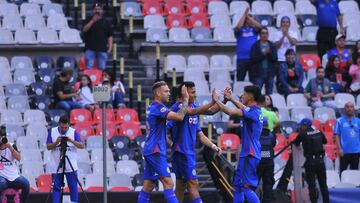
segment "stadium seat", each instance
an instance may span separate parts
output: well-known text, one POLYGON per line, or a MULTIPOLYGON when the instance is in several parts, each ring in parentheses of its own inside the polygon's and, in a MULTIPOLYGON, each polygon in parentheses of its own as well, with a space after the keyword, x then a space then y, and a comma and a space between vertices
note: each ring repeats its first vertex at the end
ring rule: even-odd
POLYGON ((360 171, 356 170, 344 170, 341 174, 341 182, 344 183, 350 183, 356 185, 354 186, 359 186, 360 184, 360 171))
POLYGON ((81 123, 76 123, 74 126, 74 127, 80 135, 83 140, 87 140, 89 138, 87 137, 93 136, 95 135, 93 125, 92 127, 92 122, 79 122, 81 123))
POLYGON ((134 109, 128 108, 120 108, 122 109, 118 109, 116 115, 116 120, 119 124, 123 124, 125 122, 129 122, 131 121, 135 122, 139 122, 139 118, 137 113, 134 109))
POLYGON ((145 1, 142 6, 142 13, 145 15, 153 15, 157 14, 161 15, 163 14, 163 10, 159 2, 155 1, 145 1))
POLYGON ((8 3, 4 3, 0 4, 0 14, 2 17, 12 15, 19 15, 19 13, 18 6, 16 4, 8 3))
POLYGON ((92 85, 95 86, 96 86, 102 83, 103 77, 103 75, 101 70, 89 69, 87 69, 83 71, 84 74, 89 76, 92 82, 92 85))
POLYGON ((64 15, 63 11, 62 6, 61 4, 53 3, 47 3, 42 6, 42 12, 43 16, 48 16, 46 17, 53 15, 64 15))
POLYGON ((109 177, 109 186, 111 191, 115 188, 119 187, 120 186, 127 187, 131 189, 133 188, 130 177, 124 174, 114 174, 109 177))
POLYGON ((276 107, 278 108, 278 117, 280 122, 285 121, 289 121, 290 119, 291 121, 290 116, 289 112, 287 108, 280 107, 276 107))
POLYGON ((214 55, 210 57, 210 68, 212 69, 216 69, 229 70, 233 70, 233 67, 231 63, 231 58, 229 56, 225 55, 214 55))
POLYGON ((298 127, 296 122, 292 121, 282 121, 280 124, 281 128, 281 132, 287 136, 288 136, 292 133, 296 131, 298 127))
POLYGON ((206 95, 210 95, 209 86, 207 81, 194 81, 196 89, 196 92, 198 96, 204 95, 208 96, 206 95))
POLYGON ((29 0, 30 3, 42 4, 40 5, 51 3, 50 0, 29 0))
MULTIPOLYGON (((197 69, 205 71, 209 71, 209 67, 210 67, 209 63, 209 59, 204 55, 189 55, 187 62, 188 66, 188 69, 197 69)), ((192 71, 194 70, 189 70, 192 71)), ((204 79, 205 81, 205 76, 204 79)))
POLYGON ((302 31, 302 40, 304 41, 311 42, 315 42, 316 40, 316 36, 318 28, 319 27, 315 27, 311 26, 312 27, 304 27, 302 31))
POLYGON ((32 30, 24 29, 17 29, 15 33, 15 41, 19 43, 20 44, 37 44, 38 42, 35 36, 35 34, 32 30))
POLYGON ((240 143, 239 135, 234 134, 230 134, 229 133, 225 134, 220 135, 221 147, 223 150, 227 150, 228 148, 232 150, 237 150, 240 143))
POLYGON ((12 70, 23 69, 30 70, 34 70, 31 58, 27 56, 13 56, 11 60, 11 68, 12 70))
MULTIPOLYGON (((97 161, 93 163, 93 173, 96 174, 103 174, 103 162, 101 161, 97 161)), ((111 161, 107 161, 107 176, 108 176, 112 175, 116 173, 115 168, 115 163, 112 159, 111 161)))
POLYGON ((184 16, 185 15, 177 14, 170 14, 167 16, 166 23, 168 29, 175 28, 188 28, 188 25, 186 20, 184 16))
POLYGON ((358 26, 356 25, 349 25, 351 26, 347 27, 346 33, 347 33, 346 37, 346 41, 355 41, 360 40, 360 30, 358 26))
MULTIPOLYGON (((3 77, 0 77, 0 84, 1 86, 5 86, 12 83, 13 82, 12 77, 10 70, 4 68, 0 68, 0 75, 3 77)), ((1 35, 1 31, 0 33, 1 35)))
POLYGON ((319 120, 323 123, 325 123, 327 120, 332 119, 336 119, 335 112, 332 108, 324 107, 319 107, 321 108, 316 108, 314 111, 314 118, 319 120))
POLYGON ((89 162, 78 161, 78 174, 81 175, 91 174, 91 166, 89 162))
POLYGON ((18 15, 5 15, 2 21, 2 28, 9 29, 7 30, 15 31, 19 29, 23 28, 23 23, 21 17, 18 15))
POLYGON ((24 3, 20 5, 20 15, 23 16, 39 15, 41 14, 40 7, 38 4, 28 3, 24 3))
MULTIPOLYGON (((327 144, 330 145, 335 145, 335 141, 334 143, 335 139, 334 134, 331 132, 325 132, 323 133, 327 141, 327 144)), ((335 156, 335 158, 334 161, 336 158, 335 156)), ((336 151, 336 148, 335 149, 336 151)))
POLYGON ((144 27, 145 29, 154 28, 160 28, 165 29, 166 27, 164 20, 164 18, 160 15, 148 15, 144 17, 144 27))
POLYGON ((230 15, 242 15, 244 12, 246 8, 250 8, 249 3, 245 1, 231 1, 230 6, 230 15))
POLYGON ((241 81, 235 81, 233 85, 233 94, 237 96, 241 96, 244 92, 244 87, 249 85, 253 85, 252 84, 251 82, 241 81))
MULTIPOLYGON (((118 136, 119 135, 117 127, 117 124, 114 122, 106 122, 106 136, 108 140, 110 139, 114 136, 118 136)), ((96 126, 96 135, 100 135, 102 136, 103 134, 102 123, 101 123, 96 126)))
POLYGON ((339 175, 336 171, 330 170, 326 170, 327 184, 328 187, 331 188, 335 187, 336 185, 340 183, 340 179, 339 175))
POLYGON ((102 175, 100 174, 87 174, 85 177, 85 188, 87 191, 88 192, 102 192, 103 190, 103 182, 102 175))
POLYGON ((49 94, 49 87, 43 82, 39 81, 37 82, 31 83, 30 86, 29 90, 31 95, 42 96, 47 96, 45 95, 49 94))
POLYGON ((323 131, 323 129, 321 121, 317 120, 318 119, 313 119, 312 122, 312 126, 315 130, 316 129, 320 131, 323 131))
POLYGON ((42 157, 41 152, 37 149, 23 149, 20 154, 21 156, 21 163, 24 162, 41 162, 42 164, 42 157))
POLYGON ((7 109, 6 102, 6 97, 4 96, 0 96, 0 111, 5 110, 7 109))
POLYGON ((172 0, 170 1, 166 1, 165 5, 164 6, 164 15, 168 15, 175 14, 184 15, 185 13, 184 7, 183 6, 181 2, 176 0, 172 0))
POLYGON ((43 175, 39 175, 36 180, 37 188, 38 188, 38 192, 46 192, 46 193, 51 191, 52 179, 51 174, 41 174, 43 175))
POLYGON ((58 123, 59 120, 61 116, 66 116, 64 115, 68 116, 68 114, 65 110, 59 109, 53 109, 46 111, 47 116, 49 121, 53 122, 58 123))
POLYGON ((30 109, 29 100, 28 101, 28 96, 12 96, 8 98, 8 109, 11 110, 16 110, 21 112, 22 113, 29 109, 30 109))
POLYGON ((333 132, 333 129, 336 122, 336 119, 330 119, 326 121, 324 125, 324 131, 327 132, 333 132))
POLYGON ((30 15, 32 16, 27 16, 25 19, 25 23, 24 25, 25 29, 34 30, 38 31, 39 30, 45 28, 45 23, 44 18, 40 15, 30 15))
POLYGON ((44 112, 39 110, 32 109, 30 110, 26 110, 24 113, 24 124, 26 125, 33 124, 33 123, 46 125, 47 124, 44 112))
POLYGON ((58 35, 55 30, 47 28, 43 28, 38 31, 37 38, 38 42, 42 44, 56 44, 61 43, 61 42, 58 37, 58 35))
POLYGON ((349 12, 351 13, 345 13, 343 16, 343 26, 345 27, 349 27, 353 25, 358 23, 360 20, 360 13, 358 12, 353 12, 355 13, 349 12))
POLYGON ((92 115, 91 117, 91 112, 86 109, 72 109, 70 113, 70 123, 73 124, 84 122, 93 122, 92 115))
POLYGON ((6 97, 17 96, 25 96, 27 95, 27 91, 25 85, 23 84, 15 83, 11 83, 13 84, 9 84, 5 86, 5 95, 6 97))
POLYGON ((317 16, 314 14, 300 14, 302 15, 298 15, 298 19, 300 24, 304 27, 315 26, 317 26, 317 16))
POLYGON ((10 64, 8 59, 4 56, 0 56, 0 65, 2 68, 0 69, 6 69, 10 70, 10 64))
POLYGON ((357 2, 355 1, 340 1, 338 5, 340 10, 341 15, 342 14, 349 13, 354 13, 359 12, 359 8, 357 2))
POLYGON ((167 57, 168 67, 167 67, 169 72, 172 72, 175 67, 176 72, 184 72, 187 67, 186 63, 186 59, 181 55, 168 55, 167 57))
POLYGON ((55 65, 53 58, 49 56, 39 56, 35 57, 33 61, 34 65, 35 68, 38 69, 50 69, 54 68, 54 63, 55 65))
POLYGON ((311 14, 316 15, 316 9, 314 5, 309 1, 297 1, 295 4, 295 14, 299 15, 300 14, 311 14))
POLYGON ((332 144, 325 144, 324 147, 326 155, 332 160, 335 161, 338 156, 337 152, 337 148, 336 145, 332 144))
POLYGON ((227 27, 218 27, 214 29, 214 40, 220 42, 227 43, 231 43, 236 42, 235 35, 234 37, 234 32, 231 26, 227 27))
POLYGON ((193 28, 198 27, 203 27, 208 28, 210 27, 208 18, 206 14, 201 13, 199 14, 192 14, 189 18, 189 27, 193 28))
POLYGON ((274 14, 287 13, 294 13, 294 6, 292 2, 290 1, 282 0, 278 0, 280 1, 275 1, 274 4, 274 14))
POLYGON ((0 86, 0 97, 5 97, 5 95, 3 86, 0 86))
POLYGON ((14 83, 21 83, 27 86, 34 82, 35 82, 35 77, 33 72, 31 71, 33 70, 21 69, 16 69, 14 73, 14 83))
POLYGON ((300 62, 303 67, 305 71, 307 71, 312 68, 316 68, 321 65, 321 62, 319 56, 316 54, 304 54, 300 55, 300 62))
POLYGON ((211 1, 213 2, 209 2, 208 7, 208 11, 209 15, 220 14, 222 14, 229 15, 229 11, 228 6, 225 2, 221 1, 211 1))
POLYGON ((34 139, 35 137, 38 140, 45 140, 47 136, 48 130, 43 124, 31 123, 33 124, 29 124, 26 128, 26 137, 30 137, 34 139))
POLYGON ((163 28, 148 28, 146 32, 146 41, 149 42, 161 42, 166 43, 164 42, 169 42, 169 41, 166 30, 163 28))
POLYGON ((1 110, 0 113, 1 116, 0 125, 9 124, 16 124, 23 125, 23 122, 22 117, 20 112, 16 110, 12 110, 8 109, 10 110, 1 110))
POLYGON ((189 31, 185 28, 171 28, 169 31, 169 40, 176 43, 187 43, 192 42, 189 31))
POLYGON ((47 19, 47 27, 55 30, 59 30, 67 28, 69 28, 67 20, 63 15, 57 14, 56 14, 49 16, 47 19))
POLYGON ((257 15, 257 14, 264 15, 264 14, 273 15, 273 10, 270 2, 268 1, 253 1, 251 5, 251 10, 252 14, 257 15))
POLYGON ((31 137, 23 136, 16 138, 16 143, 17 147, 20 152, 23 150, 36 149, 38 150, 39 148, 37 140, 36 140, 31 137))
POLYGON ((335 171, 334 166, 334 162, 327 156, 324 157, 325 166, 326 170, 328 170, 335 171))
POLYGON ((355 106, 355 100, 354 96, 348 93, 338 93, 335 95, 335 99, 336 107, 340 109, 343 109, 346 103, 350 102, 354 104, 355 106))
POLYGON ((80 32, 79 31, 75 29, 64 28, 60 30, 60 32, 59 37, 60 41, 66 44, 79 44, 83 42, 80 36, 80 32))
POLYGON ((212 83, 217 81, 232 82, 230 74, 231 73, 227 70, 226 69, 214 68, 215 69, 210 69, 209 76, 209 82, 212 83))
POLYGON ((186 5, 186 14, 190 15, 190 16, 195 14, 199 14, 204 13, 202 14, 207 14, 206 6, 205 6, 204 2, 200 1, 199 1, 193 0, 195 1, 188 1, 186 5))
POLYGON ((200 27, 196 27, 191 30, 191 38, 194 42, 199 43, 210 43, 214 42, 212 34, 210 28, 200 27))
POLYGON ((137 162, 136 162, 132 160, 121 160, 123 161, 118 161, 116 165, 117 171, 115 171, 119 174, 124 174, 130 177, 134 177, 136 174, 140 173, 139 168, 137 162))
POLYGON ((279 108, 286 108, 286 103, 285 99, 283 95, 274 93, 275 94, 272 94, 270 95, 272 100, 273 106, 279 108))
POLYGON ((137 186, 141 186, 142 187, 144 180, 144 174, 142 173, 138 174, 137 174, 133 177, 132 184, 137 187, 137 186))
POLYGON ((287 107, 289 108, 302 107, 306 107, 311 108, 309 107, 308 106, 307 101, 303 94, 297 93, 299 94, 291 94, 287 96, 287 107))
POLYGON ((129 138, 126 136, 114 136, 116 137, 112 137, 109 141, 109 145, 111 149, 120 149, 129 148, 130 142, 130 138, 129 138))
POLYGON ((102 136, 92 136, 88 137, 86 144, 87 144, 87 150, 91 151, 92 150, 98 148, 102 148, 102 138, 103 140, 102 136))
POLYGON ((32 98, 32 106, 35 108, 39 109, 43 111, 48 111, 51 104, 51 100, 49 96, 44 95, 38 96, 37 95, 32 98))
POLYGON ((124 14, 124 16, 128 17, 132 16, 137 17, 143 16, 141 9, 140 4, 135 2, 122 2, 121 5, 122 11, 124 14))
POLYGON ((40 163, 28 162, 24 162, 21 167, 21 175, 25 177, 38 177, 38 176, 43 174, 44 172, 43 165, 40 163))
POLYGON ((143 135, 135 138, 135 142, 137 145, 138 146, 142 149, 144 146, 146 139, 146 137, 147 136, 143 135))
POLYGON ((213 28, 225 26, 231 26, 231 22, 229 16, 226 14, 214 14, 216 15, 212 15, 210 19, 210 27, 213 28))
POLYGON ((25 136, 24 129, 22 125, 16 124, 6 124, 5 126, 6 132, 6 136, 8 140, 9 143, 14 143, 18 137, 25 136))
MULTIPOLYGON (((96 148, 98 149, 93 149, 91 152, 91 162, 93 163, 98 162, 102 162, 103 160, 103 149, 101 148, 96 148)), ((106 160, 111 161, 113 161, 113 155, 112 151, 108 148, 106 150, 106 160)))
POLYGON ((115 149, 114 154, 115 152, 115 157, 114 155, 115 161, 124 160, 133 160, 135 157, 135 152, 133 150, 129 149, 115 149))
POLYGON ((56 67, 61 68, 68 68, 77 69, 77 61, 75 57, 73 56, 61 56, 57 58, 56 63, 56 67))
POLYGON ((140 123, 138 122, 126 122, 121 125, 120 124, 119 134, 122 136, 126 136, 130 138, 131 139, 133 139, 138 136, 141 136, 142 132, 141 134, 140 123))
POLYGON ((313 118, 313 116, 310 108, 306 107, 295 107, 291 109, 291 120, 296 122, 298 123, 304 118, 308 118, 312 120, 313 118))

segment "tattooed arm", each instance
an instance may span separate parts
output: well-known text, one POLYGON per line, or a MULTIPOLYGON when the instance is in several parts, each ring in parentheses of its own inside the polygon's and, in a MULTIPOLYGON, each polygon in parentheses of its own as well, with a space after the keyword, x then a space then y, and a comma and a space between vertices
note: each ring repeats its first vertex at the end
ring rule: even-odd
POLYGON ((168 120, 181 121, 183 120, 188 110, 188 103, 189 97, 186 86, 184 85, 182 88, 182 95, 183 101, 178 112, 174 112, 170 111, 167 116, 167 118, 168 120))

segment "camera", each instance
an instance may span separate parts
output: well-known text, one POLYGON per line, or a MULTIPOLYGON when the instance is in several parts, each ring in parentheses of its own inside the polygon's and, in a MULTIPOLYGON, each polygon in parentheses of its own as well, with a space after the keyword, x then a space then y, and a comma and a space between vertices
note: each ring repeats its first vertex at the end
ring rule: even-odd
POLYGON ((3 136, 1 137, 0 138, 0 144, 7 144, 8 143, 8 139, 4 136, 3 136))
POLYGON ((68 141, 68 137, 64 136, 65 137, 61 137, 61 142, 67 142, 68 141))

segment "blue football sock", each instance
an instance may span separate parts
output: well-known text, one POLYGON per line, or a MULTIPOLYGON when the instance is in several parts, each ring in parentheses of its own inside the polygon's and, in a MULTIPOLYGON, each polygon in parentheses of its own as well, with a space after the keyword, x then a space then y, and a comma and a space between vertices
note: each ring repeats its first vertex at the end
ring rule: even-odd
POLYGON ((233 201, 233 203, 243 203, 245 199, 244 198, 244 192, 239 191, 235 191, 233 201))
POLYGON ((144 192, 146 191, 141 190, 138 196, 138 203, 149 203, 150 199, 150 193, 144 192))
POLYGON ((248 201, 246 202, 253 203, 260 203, 260 201, 258 197, 254 191, 249 188, 245 187, 243 191, 244 191, 245 199, 248 201))
POLYGON ((174 189, 165 189, 164 191, 165 201, 168 203, 179 203, 173 190, 174 189))
POLYGON ((197 197, 197 198, 192 199, 191 202, 192 203, 202 203, 202 201, 201 197, 197 197))

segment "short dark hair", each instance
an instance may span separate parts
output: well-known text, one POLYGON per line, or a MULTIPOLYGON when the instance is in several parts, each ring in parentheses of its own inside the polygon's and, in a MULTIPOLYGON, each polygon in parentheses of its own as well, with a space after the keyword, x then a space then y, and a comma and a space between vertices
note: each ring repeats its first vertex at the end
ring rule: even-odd
POLYGON ((182 87, 185 85, 185 87, 190 88, 191 88, 195 87, 195 83, 191 81, 185 81, 181 83, 177 89, 177 94, 178 98, 181 98, 182 95, 181 92, 182 87))
POLYGON ((260 28, 259 32, 260 34, 262 30, 264 30, 268 31, 268 28, 263 26, 263 27, 260 28))
POLYGON ((261 104, 265 103, 265 95, 260 95, 260 97, 258 99, 258 103, 261 104))
POLYGON ((255 101, 258 102, 261 95, 261 89, 256 85, 248 85, 250 86, 245 86, 244 89, 244 91, 253 95, 255 101))
POLYGON ((318 66, 316 69, 316 73, 317 72, 321 69, 326 69, 322 66, 318 66))
POLYGON ((59 122, 60 123, 65 124, 69 124, 69 117, 66 115, 64 115, 60 117, 59 122))
POLYGON ((285 53, 285 56, 292 54, 296 54, 294 50, 292 49, 287 49, 285 53))
POLYGON ((103 8, 103 5, 101 3, 97 2, 94 3, 92 8, 95 9, 93 8, 97 7, 103 8))
POLYGON ((163 86, 166 86, 168 84, 164 81, 157 81, 159 82, 155 82, 152 87, 152 91, 154 94, 155 90, 157 90, 159 88, 163 86))
POLYGON ((70 68, 66 67, 62 69, 60 75, 61 77, 72 76, 73 76, 73 70, 70 68))

